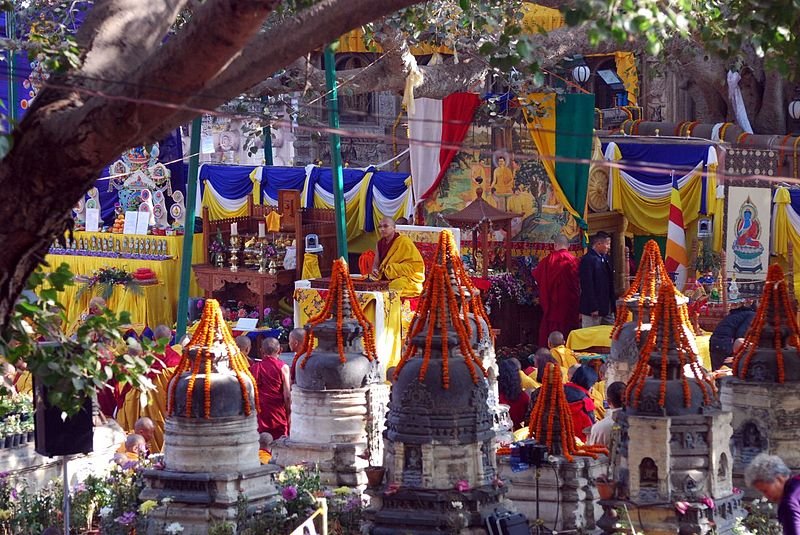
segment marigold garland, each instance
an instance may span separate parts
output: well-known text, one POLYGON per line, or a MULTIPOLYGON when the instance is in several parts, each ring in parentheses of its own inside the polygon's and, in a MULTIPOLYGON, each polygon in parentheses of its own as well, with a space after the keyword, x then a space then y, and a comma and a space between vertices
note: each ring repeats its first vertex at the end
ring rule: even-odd
POLYGON ((344 320, 354 318, 362 329, 362 337, 364 348, 364 356, 371 362, 377 359, 377 355, 374 326, 366 317, 356 296, 356 292, 350 275, 348 266, 344 259, 338 258, 333 264, 330 283, 323 308, 317 315, 309 319, 307 327, 307 333, 303 344, 298 350, 293 359, 293 367, 299 360, 301 368, 305 368, 307 362, 313 355, 315 336, 313 330, 316 326, 329 319, 335 311, 337 331, 336 337, 338 354, 342 365, 346 362, 344 346, 344 337, 343 326, 344 320), (345 318, 344 314, 344 306, 345 296, 346 294, 350 305, 351 317, 345 318))
POLYGON ((747 373, 752 359, 759 348, 763 329, 768 320, 767 316, 771 311, 773 326, 775 332, 772 342, 776 355, 777 378, 779 383, 785 383, 785 366, 783 348, 786 343, 797 347, 800 334, 796 317, 796 311, 789 298, 788 287, 782 268, 777 264, 772 264, 769 268, 767 277, 756 314, 746 334, 744 343, 734 355, 733 368, 739 378, 747 380, 747 373), (789 335, 786 341, 782 340, 781 333, 784 324, 788 329, 789 335))
MULTIPOLYGON (((418 349, 422 349, 422 364, 419 371, 418 380, 423 381, 428 370, 435 331, 439 328, 443 341, 443 346, 447 346, 447 325, 449 320, 457 335, 460 352, 464 359, 473 382, 477 384, 479 378, 478 369, 484 377, 488 374, 483 368, 480 359, 472 347, 472 331, 468 314, 472 313, 475 318, 478 341, 483 338, 482 318, 489 330, 485 335, 493 336, 490 324, 478 292, 467 274, 460 257, 457 253, 452 233, 444 229, 440 234, 436 255, 436 261, 427 274, 418 306, 409 328, 401 358, 395 370, 394 377, 397 378, 408 361, 416 356, 418 349), (413 340, 425 331, 425 337, 422 348, 417 347, 413 340)), ((449 347, 443 347, 442 352, 443 363, 441 384, 444 389, 449 389, 449 347)))
POLYGON ((550 452, 560 450, 562 455, 570 462, 574 461, 574 456, 586 456, 597 458, 599 454, 608 454, 608 448, 598 445, 578 445, 576 441, 574 427, 571 414, 562 383, 562 375, 560 367, 550 362, 545 369, 539 394, 532 410, 529 425, 529 432, 540 444, 544 444, 550 452), (554 437, 556 415, 558 416, 559 437, 554 437), (553 447, 558 444, 560 448, 553 447))
MULTIPOLYGON (((640 341, 641 328, 643 323, 653 323, 653 313, 660 286, 665 285, 674 286, 665 266, 657 243, 653 240, 649 240, 645 245, 636 275, 630 287, 622 297, 617 307, 615 322, 611 334, 613 341, 618 339, 623 325, 627 322, 628 313, 630 312, 628 302, 636 298, 638 314, 636 332, 636 342, 640 341), (649 307, 648 319, 644 320, 645 307, 649 307)), ((680 304, 679 311, 681 321, 694 332, 686 304, 680 304)), ((683 294, 675 289, 675 293, 680 298, 684 298, 683 294)))
POLYGON ((258 392, 247 361, 241 354, 223 317, 217 300, 208 298, 199 323, 189 343, 184 347, 183 354, 168 388, 168 402, 167 411, 170 416, 176 413, 175 396, 178 383, 183 373, 191 373, 187 383, 186 402, 182 416, 192 417, 193 393, 198 373, 204 372, 203 416, 207 419, 211 419, 211 387, 212 361, 216 356, 211 347, 220 347, 225 350, 229 360, 231 369, 237 377, 242 393, 244 414, 248 416, 254 411, 249 398, 245 377, 249 379, 253 387, 256 406, 258 402, 258 392), (195 356, 191 359, 190 352, 195 356))
POLYGON ((699 386, 703 396, 703 403, 707 405, 712 402, 712 396, 716 394, 716 387, 705 371, 698 365, 696 353, 692 347, 684 317, 677 302, 680 292, 671 284, 661 284, 655 304, 651 310, 653 326, 641 351, 640 358, 628 383, 625 395, 627 405, 635 408, 639 407, 642 392, 648 377, 657 373, 660 383, 658 401, 659 406, 663 408, 666 404, 667 366, 668 352, 673 346, 677 353, 685 407, 690 407, 692 403, 689 380, 683 371, 688 364, 695 381, 699 386), (661 370, 653 370, 650 364, 650 356, 657 351, 661 354, 661 370))

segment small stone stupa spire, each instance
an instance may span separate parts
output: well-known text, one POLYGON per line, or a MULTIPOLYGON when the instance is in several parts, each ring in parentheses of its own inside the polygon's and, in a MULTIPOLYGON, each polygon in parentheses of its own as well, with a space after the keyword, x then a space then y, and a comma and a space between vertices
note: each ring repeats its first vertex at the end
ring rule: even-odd
POLYGON ((374 327, 366 317, 357 299, 353 284, 349 274, 348 264, 341 258, 334 261, 328 290, 323 309, 320 313, 310 319, 306 327, 307 332, 304 343, 295 355, 294 364, 299 362, 300 368, 305 368, 308 361, 312 357, 316 338, 313 329, 331 318, 336 318, 336 348, 341 365, 347 361, 345 346, 354 337, 348 337, 349 330, 343 329, 344 323, 352 323, 360 326, 363 337, 363 354, 371 363, 377 359, 374 327))
MULTIPOLYGON (((419 380, 424 381, 433 349, 441 345, 442 373, 442 388, 449 389, 449 371, 448 332, 452 328, 458 338, 458 347, 469 370, 473 383, 477 384, 479 375, 486 375, 479 358, 472 346, 472 327, 467 317, 467 312, 472 312, 476 318, 482 318, 489 327, 489 321, 477 290, 472 284, 457 253, 452 233, 448 230, 443 230, 440 234, 435 260, 426 278, 418 307, 410 327, 402 357, 395 371, 395 378, 399 377, 400 373, 409 360, 417 354, 418 349, 422 349, 423 363, 419 370, 419 380), (434 337, 437 333, 441 342, 435 343, 434 337)), ((478 339, 482 337, 481 322, 476 321, 478 339)))
MULTIPOLYGON (((615 325, 612 330, 612 339, 618 340, 622 326, 626 323, 633 303, 637 303, 637 317, 636 340, 639 341, 642 323, 653 323, 653 306, 657 299, 660 287, 666 284, 674 287, 661 256, 657 243, 653 240, 649 240, 645 245, 635 278, 628 290, 620 299, 617 306, 615 325)), ((685 304, 679 306, 680 314, 685 317, 685 323, 693 330, 685 304)), ((674 295, 683 299, 683 294, 676 290, 674 295)))
POLYGON ((249 416, 253 411, 250 394, 252 390, 255 405, 258 405, 258 392, 253 387, 255 382, 249 370, 248 361, 241 353, 223 317, 217 299, 207 299, 200 321, 190 341, 184 349, 182 358, 169 385, 168 414, 172 416, 197 417, 197 409, 193 407, 195 382, 200 378, 202 382, 203 392, 203 409, 202 416, 206 419, 212 418, 212 378, 215 374, 220 378, 229 375, 235 375, 241 389, 244 416, 249 416), (190 373, 185 388, 185 395, 175 396, 182 374, 190 373))
POLYGON ((746 334, 745 342, 734 356, 733 370, 735 375, 741 379, 762 382, 800 381, 800 358, 797 351, 800 334, 796 317, 796 311, 789 298, 788 287, 782 268, 777 264, 773 264, 769 268, 767 277, 756 314, 746 334))
POLYGON ((716 400, 717 392, 713 381, 700 365, 684 325, 685 317, 676 298, 679 293, 670 282, 660 284, 656 301, 652 314, 653 326, 641 351, 639 360, 626 390, 626 405, 632 414, 674 415, 691 413, 712 405, 716 400))
POLYGON ((608 454, 608 448, 598 445, 578 445, 576 441, 572 418, 563 387, 560 367, 549 362, 545 369, 541 389, 531 413, 529 428, 531 436, 535 437, 537 442, 546 446, 548 451, 556 455, 561 455, 570 462, 574 461, 574 456, 587 456, 595 458, 601 453, 608 454))

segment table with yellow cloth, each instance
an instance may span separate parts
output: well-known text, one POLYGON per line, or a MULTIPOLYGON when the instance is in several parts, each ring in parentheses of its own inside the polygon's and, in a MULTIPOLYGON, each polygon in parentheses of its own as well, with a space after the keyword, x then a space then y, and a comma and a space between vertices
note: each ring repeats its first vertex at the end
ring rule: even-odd
MULTIPOLYGON (((375 328, 376 348, 379 360, 384 366, 384 370, 397 365, 400 359, 402 350, 401 321, 401 300, 398 293, 390 290, 384 291, 357 291, 356 296, 368 321, 372 323, 375 328)), ((319 289, 310 288, 310 282, 306 280, 295 281, 295 288, 293 296, 294 316, 294 323, 296 327, 304 327, 310 318, 318 314, 324 308, 324 299, 319 289)))
MULTIPOLYGON (((594 347, 609 347, 611 343, 610 337, 613 326, 605 325, 597 326, 579 329, 571 331, 566 342, 567 347, 574 351, 578 351, 594 347)), ((710 334, 704 334, 695 337, 699 361, 702 366, 708 370, 712 370, 709 349, 709 344, 710 334)))
MULTIPOLYGON (((134 325, 153 326, 163 323, 169 325, 175 324, 179 289, 183 236, 128 236, 106 233, 74 232, 74 240, 89 240, 93 237, 100 239, 112 237, 114 240, 135 237, 146 239, 165 240, 167 247, 167 254, 173 258, 166 261, 75 255, 48 254, 45 259, 52 269, 63 263, 67 263, 75 275, 91 276, 95 270, 106 267, 116 267, 132 272, 139 268, 150 268, 156 275, 159 283, 151 286, 141 286, 141 295, 136 295, 131 291, 117 285, 107 303, 108 307, 115 312, 128 311, 131 315, 131 321, 134 325)), ((87 292, 79 299, 77 295, 82 283, 77 283, 67 288, 61 297, 66 310, 67 322, 66 327, 74 325, 88 306, 88 302, 94 294, 87 292)), ((196 234, 193 239, 192 263, 199 263, 203 261, 204 255, 202 235, 196 234)), ((192 273, 190 284, 190 295, 196 296, 202 294, 192 273)))

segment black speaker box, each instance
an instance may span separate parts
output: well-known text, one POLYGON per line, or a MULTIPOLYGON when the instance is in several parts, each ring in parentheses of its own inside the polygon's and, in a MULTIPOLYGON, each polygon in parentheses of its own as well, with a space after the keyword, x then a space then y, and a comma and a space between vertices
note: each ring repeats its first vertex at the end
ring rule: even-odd
POLYGON ((93 432, 92 403, 90 399, 86 400, 82 409, 76 415, 62 420, 61 415, 63 411, 50 405, 47 400, 47 387, 37 385, 34 379, 35 433, 35 452, 48 457, 89 453, 93 451, 93 432))

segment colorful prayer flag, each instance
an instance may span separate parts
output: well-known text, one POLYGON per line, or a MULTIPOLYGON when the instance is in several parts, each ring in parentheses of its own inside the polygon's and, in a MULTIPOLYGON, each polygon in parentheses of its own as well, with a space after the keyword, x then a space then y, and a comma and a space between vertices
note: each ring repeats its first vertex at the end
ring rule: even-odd
POLYGON ((672 183, 671 198, 668 227, 665 264, 667 271, 671 274, 677 274, 674 278, 676 289, 682 290, 686 282, 688 270, 688 258, 686 246, 685 232, 681 200, 676 177, 673 172, 672 183))

